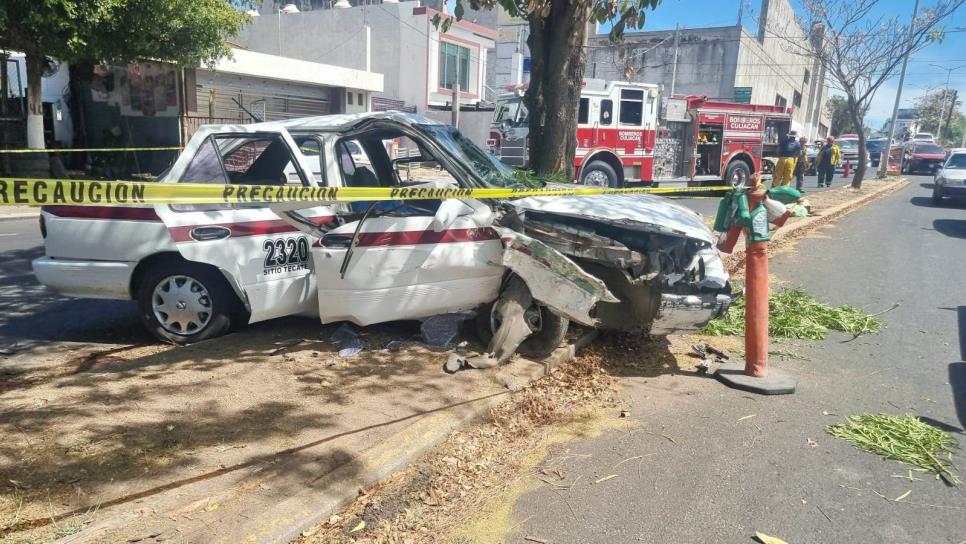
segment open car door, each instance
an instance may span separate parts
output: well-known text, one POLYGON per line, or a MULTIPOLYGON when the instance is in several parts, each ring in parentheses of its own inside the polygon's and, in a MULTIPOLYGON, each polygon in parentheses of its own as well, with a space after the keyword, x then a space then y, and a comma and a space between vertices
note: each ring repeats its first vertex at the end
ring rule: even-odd
MULTIPOLYGON (((179 253, 187 260, 208 264, 220 270, 248 307, 251 322, 292 314, 315 312, 317 294, 309 251, 314 240, 275 214, 267 204, 190 204, 186 205, 157 205, 156 211, 166 225, 179 253)), ((299 136, 297 141, 283 128, 264 129, 257 125, 223 127, 204 127, 194 136, 167 176, 165 181, 276 186, 313 186, 325 183, 321 152, 322 140, 309 136, 299 136)), ((317 225, 333 224, 337 218, 330 208, 324 206, 303 210, 303 217, 317 225)))

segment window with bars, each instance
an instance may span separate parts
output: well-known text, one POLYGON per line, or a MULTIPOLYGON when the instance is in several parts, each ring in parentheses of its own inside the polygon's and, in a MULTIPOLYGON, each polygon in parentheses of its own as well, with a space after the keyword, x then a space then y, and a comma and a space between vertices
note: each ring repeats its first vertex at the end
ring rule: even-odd
POLYGON ((470 49, 453 43, 440 41, 439 68, 439 88, 452 89, 458 78, 459 86, 461 90, 468 90, 469 86, 470 56, 470 49))

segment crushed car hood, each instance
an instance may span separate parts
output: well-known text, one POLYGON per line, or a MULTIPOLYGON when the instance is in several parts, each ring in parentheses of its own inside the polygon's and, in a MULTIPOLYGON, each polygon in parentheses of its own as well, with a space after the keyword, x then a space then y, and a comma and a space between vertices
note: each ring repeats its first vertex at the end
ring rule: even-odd
POLYGON ((584 196, 532 197, 514 200, 513 205, 524 210, 531 210, 596 220, 632 228, 637 224, 646 225, 650 230, 682 235, 695 239, 713 243, 713 236, 699 214, 685 207, 658 196, 644 194, 642 195, 606 195, 584 196))

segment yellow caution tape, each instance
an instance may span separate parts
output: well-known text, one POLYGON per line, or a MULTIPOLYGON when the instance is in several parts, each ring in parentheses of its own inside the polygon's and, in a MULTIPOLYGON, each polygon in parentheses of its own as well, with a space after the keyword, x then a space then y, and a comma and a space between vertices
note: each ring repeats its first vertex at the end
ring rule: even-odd
POLYGON ((404 187, 382 188, 273 186, 265 185, 232 185, 221 183, 169 183, 126 181, 89 181, 54 179, 30 179, 0 178, 0 205, 143 205, 166 204, 249 204, 256 203, 415 200, 434 200, 456 198, 492 199, 543 196, 577 196, 655 194, 678 194, 731 190, 729 186, 702 187, 612 188, 589 187, 577 185, 551 188, 466 188, 444 187, 404 187))
POLYGON ((175 146, 160 146, 158 147, 111 148, 53 148, 37 149, 33 148, 15 149, 0 149, 0 154, 16 154, 39 153, 64 153, 87 152, 131 152, 154 151, 181 151, 183 147, 175 146))

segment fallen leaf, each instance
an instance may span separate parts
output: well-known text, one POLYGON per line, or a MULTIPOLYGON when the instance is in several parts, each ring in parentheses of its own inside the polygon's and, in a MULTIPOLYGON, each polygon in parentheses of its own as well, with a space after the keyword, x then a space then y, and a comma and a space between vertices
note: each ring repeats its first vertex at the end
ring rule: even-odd
POLYGON ((898 502, 906 498, 911 494, 911 490, 909 490, 904 493, 893 500, 894 502, 898 502))
POLYGON ((781 539, 776 537, 770 536, 760 532, 756 531, 755 536, 761 543, 766 544, 789 544, 781 539))
POLYGON ((219 509, 221 504, 217 503, 213 503, 206 506, 205 511, 211 512, 219 509))
POLYGON ((349 532, 352 533, 359 531, 365 528, 365 524, 366 525, 364 520, 360 520, 358 524, 352 528, 349 532))

